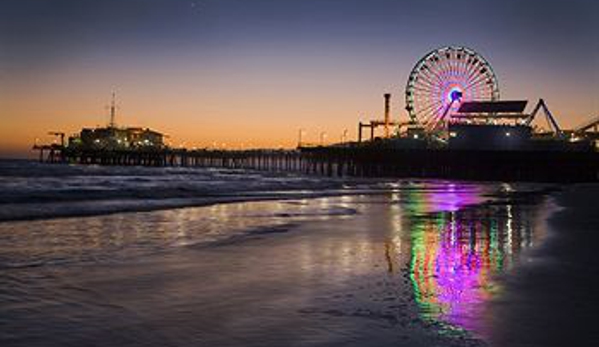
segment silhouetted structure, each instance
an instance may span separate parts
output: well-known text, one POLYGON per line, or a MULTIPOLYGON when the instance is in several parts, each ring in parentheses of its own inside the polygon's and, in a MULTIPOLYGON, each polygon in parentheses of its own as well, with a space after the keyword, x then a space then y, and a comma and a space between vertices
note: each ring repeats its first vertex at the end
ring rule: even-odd
POLYGON ((69 138, 69 143, 64 145, 64 133, 52 133, 61 137, 61 144, 35 146, 40 152, 40 161, 111 165, 177 166, 218 167, 234 169, 282 170, 333 176, 362 176, 516 181, 595 182, 599 180, 599 153, 595 150, 599 117, 571 131, 561 129, 542 98, 530 114, 524 112, 527 101, 500 101, 497 79, 489 63, 474 51, 463 47, 445 47, 431 52, 419 61, 410 75, 406 89, 406 108, 409 120, 405 122, 392 120, 390 102, 392 94, 384 94, 384 119, 358 124, 358 142, 343 142, 325 147, 323 143, 325 133, 321 133, 321 146, 302 146, 302 130, 298 131, 298 150, 249 150, 239 151, 171 149, 164 145, 162 134, 148 129, 134 128, 118 128, 115 124, 114 94, 110 122, 106 128, 83 129, 79 135, 69 138), (546 131, 538 131, 532 124, 541 110, 550 129, 546 131), (375 129, 382 126, 385 130, 383 138, 375 137, 375 129), (370 141, 363 141, 363 128, 370 128, 370 141))
POLYGON ((159 149, 164 147, 164 135, 158 132, 146 128, 134 127, 121 128, 113 127, 104 127, 102 128, 85 128, 81 130, 80 134, 69 138, 68 147, 72 150, 115 150, 138 149, 159 149))

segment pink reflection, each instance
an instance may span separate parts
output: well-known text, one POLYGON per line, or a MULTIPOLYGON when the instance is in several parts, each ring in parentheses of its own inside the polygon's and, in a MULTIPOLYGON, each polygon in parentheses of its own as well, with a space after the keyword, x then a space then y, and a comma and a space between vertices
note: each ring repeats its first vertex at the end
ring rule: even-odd
POLYGON ((499 225, 508 222, 505 218, 491 214, 469 211, 463 207, 481 201, 480 192, 474 189, 448 184, 445 189, 432 189, 418 197, 412 210, 416 212, 423 211, 432 212, 431 218, 417 219, 412 230, 412 246, 411 277, 417 302, 422 309, 423 318, 440 323, 451 330, 462 329, 482 332, 480 313, 485 303, 492 295, 495 287, 490 275, 501 270, 503 263, 503 247, 498 241, 509 242, 505 237, 498 238, 499 225))

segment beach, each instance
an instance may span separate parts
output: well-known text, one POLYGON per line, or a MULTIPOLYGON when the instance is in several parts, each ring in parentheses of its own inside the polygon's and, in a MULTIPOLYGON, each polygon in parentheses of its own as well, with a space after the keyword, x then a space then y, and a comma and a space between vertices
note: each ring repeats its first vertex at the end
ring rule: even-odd
POLYGON ((0 14, 0 347, 599 347, 599 250, 599 69, 599 0, 491 0, 487 1, 341 0, 2 0, 0 14))
POLYGON ((597 213, 599 200, 599 186, 595 184, 582 184, 566 187, 560 192, 555 194, 555 204, 559 207, 547 220, 548 237, 539 248, 531 252, 515 274, 503 280, 507 287, 506 295, 497 299, 487 317, 495 329, 492 340, 496 346, 591 346, 599 344, 599 331, 596 326, 596 317, 599 306, 595 295, 599 292, 599 263, 595 248, 599 240, 599 217, 597 213))
MULTIPOLYGON (((404 180, 346 181, 317 181, 311 187, 303 177, 297 187, 260 186, 260 196, 191 206, 192 201, 173 209, 166 201, 144 201, 127 202, 132 206, 140 206, 139 211, 90 213, 50 218, 38 215, 0 222, 0 266, 0 340, 4 346, 485 346, 538 346, 591 345, 598 340, 592 328, 592 316, 598 305, 591 296, 597 291, 596 262, 591 253, 598 218, 593 215, 598 187, 404 180)), ((104 206, 110 200, 104 195, 86 204, 104 206)), ((280 180, 255 174, 254 183, 280 180)), ((198 198, 187 190, 187 197, 167 196, 171 199, 198 198)))

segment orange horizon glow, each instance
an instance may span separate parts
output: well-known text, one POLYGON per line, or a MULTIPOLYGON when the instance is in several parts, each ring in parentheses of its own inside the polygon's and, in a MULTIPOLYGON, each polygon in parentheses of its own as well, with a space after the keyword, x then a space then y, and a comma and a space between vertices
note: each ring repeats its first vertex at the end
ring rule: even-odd
MULTIPOLYGON (((226 56, 217 63, 198 63, 194 57, 150 57, 142 61, 127 58, 115 62, 109 59, 92 64, 77 60, 72 64, 57 64, 49 66, 34 75, 21 76, 9 85, 0 85, 0 157, 35 157, 31 148, 37 138, 42 143, 49 143, 53 140, 48 131, 61 131, 71 136, 84 127, 105 126, 109 120, 108 106, 113 91, 117 93, 117 125, 149 128, 168 135, 173 146, 233 148, 293 148, 298 144, 298 130, 304 129, 303 142, 320 144, 320 133, 327 133, 325 144, 339 142, 345 129, 349 140, 357 139, 357 122, 383 118, 383 93, 392 93, 392 114, 394 120, 408 120, 404 105, 405 82, 414 64, 427 50, 415 50, 410 54, 396 54, 381 58, 374 53, 356 54, 340 60, 338 55, 320 56, 291 51, 283 53, 266 52, 266 56, 246 55, 242 61, 234 56, 226 56)), ((579 71, 575 64, 563 64, 563 70, 556 71, 549 65, 541 65, 504 54, 493 55, 494 50, 482 49, 483 54, 494 68, 499 80, 501 100, 527 99, 529 112, 539 98, 543 98, 563 128, 572 128, 599 113, 599 81, 596 76, 579 71)))
MULTIPOLYGON (((122 91, 117 90, 117 125, 122 126, 138 126, 159 131, 169 136, 168 141, 173 147, 202 148, 294 148, 298 141, 298 131, 302 129, 302 143, 320 144, 322 132, 326 134, 325 143, 340 142, 346 129, 348 141, 357 139, 357 122, 383 118, 383 92, 393 91, 392 112, 394 119, 407 119, 401 86, 386 87, 372 80, 368 86, 358 89, 359 77, 355 77, 355 86, 338 84, 322 89, 316 80, 313 92, 307 80, 293 88, 293 81, 281 81, 279 86, 254 87, 231 82, 230 92, 221 93, 214 90, 200 90, 191 83, 178 85, 176 89, 164 91, 142 87, 145 83, 139 80, 139 86, 128 86, 122 91), (197 93, 185 93, 186 87, 197 93)), ((106 126, 109 118, 107 108, 112 88, 69 80, 68 87, 53 88, 51 83, 40 85, 10 94, 2 100, 0 138, 0 157, 34 157, 32 146, 36 140, 42 143, 51 143, 53 138, 48 131, 61 131, 71 136, 84 127, 106 126), (35 96, 27 92, 35 88, 35 96)), ((570 128, 597 114, 597 104, 589 95, 563 100, 561 90, 549 91, 545 98, 563 128, 570 128)), ((515 86, 512 94, 502 90, 502 95, 526 95, 524 86, 515 86)), ((528 111, 537 100, 529 99, 528 111)))
POLYGON ((305 129, 305 142, 320 143, 320 133, 327 133, 326 143, 339 142, 346 129, 349 141, 356 139, 358 122, 383 118, 383 93, 391 93, 393 120, 407 120, 404 104, 404 89, 411 69, 427 52, 445 45, 466 46, 481 54, 490 64, 498 77, 501 100, 529 100, 527 111, 542 97, 563 128, 571 128, 599 114, 599 53, 595 16, 597 3, 589 0, 564 4, 536 0, 530 2, 494 0, 480 6, 472 0, 438 1, 288 1, 256 0, 251 2, 235 0, 202 1, 200 6, 190 6, 189 1, 125 1, 23 0, 9 2, 0 13, 0 21, 5 29, 0 31, 0 157, 34 157, 31 148, 36 138, 43 142, 52 142, 49 130, 74 134, 84 127, 106 126, 111 93, 117 92, 117 125, 147 127, 170 136, 171 144, 202 148, 209 146, 291 148, 297 145, 299 129, 305 129))

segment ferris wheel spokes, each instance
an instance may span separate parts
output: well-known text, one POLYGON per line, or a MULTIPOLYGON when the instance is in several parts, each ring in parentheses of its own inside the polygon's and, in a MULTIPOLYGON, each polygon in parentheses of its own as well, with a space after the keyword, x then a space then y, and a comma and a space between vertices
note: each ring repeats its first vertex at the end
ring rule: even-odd
POLYGON ((466 47, 448 46, 432 51, 419 60, 410 74, 406 89, 406 107, 412 124, 420 125, 424 129, 430 133, 443 131, 447 128, 448 116, 452 111, 456 111, 463 101, 479 101, 486 100, 493 101, 499 99, 499 92, 497 79, 490 65, 481 55, 466 47))

